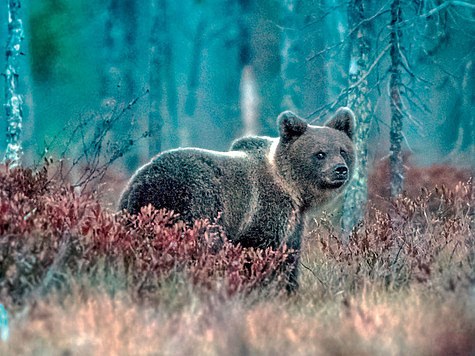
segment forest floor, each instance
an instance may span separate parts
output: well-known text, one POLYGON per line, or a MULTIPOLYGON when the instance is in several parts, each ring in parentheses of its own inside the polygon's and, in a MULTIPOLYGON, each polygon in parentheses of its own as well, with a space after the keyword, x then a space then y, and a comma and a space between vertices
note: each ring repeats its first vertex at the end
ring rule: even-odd
POLYGON ((245 250, 220 241, 219 229, 205 221, 190 227, 175 221, 172 214, 147 208, 136 218, 116 216, 102 206, 94 194, 79 195, 66 186, 53 182, 46 170, 38 172, 0 167, 0 302, 7 310, 9 335, 0 344, 0 355, 411 355, 467 355, 475 353, 475 280, 474 197, 470 178, 455 174, 451 167, 414 170, 407 176, 421 184, 423 176, 440 177, 428 189, 417 186, 413 195, 389 202, 375 182, 370 192, 375 208, 369 209, 365 220, 354 232, 348 244, 343 244, 329 216, 318 217, 303 243, 298 291, 290 296, 281 291, 284 261, 290 252, 280 249, 275 251, 245 250))

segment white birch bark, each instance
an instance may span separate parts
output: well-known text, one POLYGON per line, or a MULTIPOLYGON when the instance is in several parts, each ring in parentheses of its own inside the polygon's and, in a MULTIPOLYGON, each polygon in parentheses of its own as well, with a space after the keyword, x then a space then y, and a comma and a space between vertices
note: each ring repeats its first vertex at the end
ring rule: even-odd
POLYGON ((367 158, 368 152, 367 145, 371 120, 372 107, 368 94, 369 93, 367 75, 369 64, 371 50, 370 39, 370 22, 364 22, 365 16, 365 1, 361 0, 351 0, 348 12, 349 27, 352 29, 358 26, 358 30, 354 31, 350 39, 351 41, 350 60, 348 73, 350 86, 357 86, 353 89, 348 96, 348 106, 354 111, 356 120, 354 139, 356 155, 355 170, 345 195, 342 225, 344 232, 348 234, 364 216, 367 197, 367 158))
POLYGON ((5 161, 10 161, 10 168, 20 165, 21 161, 22 151, 21 135, 22 129, 22 97, 19 93, 18 87, 19 67, 19 60, 21 53, 21 45, 23 38, 23 27, 20 15, 20 11, 21 5, 20 0, 8 0, 8 38, 6 48, 5 90, 6 131, 6 144, 5 161))

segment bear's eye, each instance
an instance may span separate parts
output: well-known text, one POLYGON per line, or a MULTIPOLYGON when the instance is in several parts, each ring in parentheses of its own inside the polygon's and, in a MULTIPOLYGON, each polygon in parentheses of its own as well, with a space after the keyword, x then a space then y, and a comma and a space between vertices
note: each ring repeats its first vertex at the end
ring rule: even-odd
POLYGON ((345 156, 347 152, 343 149, 340 149, 340 154, 344 156, 345 156))
POLYGON ((324 152, 320 151, 316 153, 315 156, 318 160, 323 160, 326 156, 326 154, 324 152))

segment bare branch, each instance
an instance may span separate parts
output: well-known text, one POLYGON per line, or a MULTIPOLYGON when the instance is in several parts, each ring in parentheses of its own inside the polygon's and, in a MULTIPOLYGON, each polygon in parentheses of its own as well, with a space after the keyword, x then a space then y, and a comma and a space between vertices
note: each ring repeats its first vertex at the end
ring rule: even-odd
POLYGON ((475 10, 475 4, 468 3, 468 2, 452 0, 449 0, 436 7, 428 12, 424 14, 420 15, 420 17, 425 18, 429 17, 449 6, 460 6, 475 10))
POLYGON ((365 75, 361 77, 358 81, 349 87, 349 89, 352 89, 358 86, 361 82, 367 78, 374 68, 379 62, 386 52, 390 49, 391 45, 389 43, 378 56, 372 64, 368 70, 365 74, 365 75))
POLYGON ((335 5, 330 8, 325 12, 317 19, 303 26, 300 30, 304 30, 309 27, 313 25, 318 24, 334 11, 340 8, 346 7, 348 5, 345 1, 344 3, 337 5, 335 5))
POLYGON ((330 46, 327 46, 322 50, 314 54, 306 59, 306 61, 310 61, 321 55, 326 52, 334 49, 346 43, 347 41, 355 31, 359 29, 362 25, 373 20, 378 17, 384 14, 389 12, 389 10, 382 10, 391 2, 389 1, 381 7, 374 15, 368 18, 362 20, 354 27, 350 30, 348 32, 343 40, 337 43, 330 46))
POLYGON ((430 113, 432 112, 430 108, 425 104, 423 102, 421 98, 417 95, 415 91, 405 84, 400 84, 402 85, 404 89, 407 93, 406 98, 411 101, 411 103, 421 111, 423 112, 430 113), (411 99, 412 98, 414 98, 420 103, 418 104, 412 100, 411 99))
POLYGON ((359 86, 371 73, 376 66, 384 55, 389 49, 391 45, 389 43, 378 56, 372 64, 366 73, 355 83, 348 87, 343 89, 334 101, 319 108, 310 114, 306 118, 307 120, 311 117, 316 115, 325 109, 327 112, 335 108, 336 106, 341 100, 344 97, 359 86))

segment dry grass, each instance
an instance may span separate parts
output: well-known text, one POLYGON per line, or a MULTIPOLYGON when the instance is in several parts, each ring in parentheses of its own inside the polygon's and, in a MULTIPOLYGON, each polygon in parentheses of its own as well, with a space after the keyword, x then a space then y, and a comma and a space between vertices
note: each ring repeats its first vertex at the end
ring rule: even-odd
MULTIPOLYGON (((82 232, 83 248, 91 235, 90 229, 85 229, 88 213, 83 220, 72 213, 66 223, 55 220, 57 235, 46 228, 41 235, 36 227, 32 231, 23 223, 16 225, 4 215, 0 226, 3 258, 5 262, 5 243, 15 236, 17 243, 30 247, 17 250, 16 259, 10 262, 12 270, 0 267, 1 301, 9 312, 10 337, 7 342, 0 342, 0 354, 23 355, 289 355, 467 355, 475 352, 475 257, 473 231, 473 194, 471 182, 440 186, 437 191, 429 186, 420 196, 410 196, 388 205, 393 207, 390 214, 369 210, 365 223, 356 230, 348 246, 341 244, 337 234, 325 219, 318 221, 318 229, 310 233, 304 241, 299 291, 294 295, 288 296, 251 283, 252 288, 236 290, 230 293, 223 270, 222 255, 205 266, 211 284, 193 282, 193 270, 201 281, 208 279, 193 268, 158 269, 159 275, 150 282, 154 287, 151 293, 137 293, 136 273, 128 272, 124 264, 115 264, 101 257, 85 269, 63 261, 59 250, 30 244, 46 235, 63 237, 65 232, 82 232), (24 279, 17 266, 25 266, 25 252, 41 260, 46 271, 56 266, 53 280, 47 274, 26 274, 24 279), (22 290, 21 294, 11 286, 9 280, 22 290), (217 265, 221 273, 213 273, 217 265), (72 220, 77 228, 71 229, 72 220)), ((171 239, 174 235, 162 225, 158 235, 171 239)), ((32 189, 26 190, 22 202, 32 202, 32 189)), ((147 236, 153 227, 142 218, 148 228, 135 231, 147 236)), ((56 193, 43 189, 42 194, 51 198, 56 193)), ((1 196, 4 207, 6 200, 5 188, 1 196)), ((105 222, 111 217, 101 210, 105 222)), ((26 187, 35 186, 32 177, 26 187)), ((137 259, 142 267, 147 259, 137 259)), ((251 282, 255 276, 244 275, 251 282)), ((111 244, 103 247, 110 252, 111 244)), ((101 226, 96 219, 92 225, 101 226)))
POLYGON ((276 298, 271 300, 240 298, 225 300, 201 298, 195 292, 175 297, 187 299, 182 305, 141 306, 134 303, 127 295, 113 295, 88 288, 87 293, 76 291, 66 297, 53 295, 32 304, 11 323, 11 339, 0 347, 1 354, 24 355, 58 355, 62 354, 81 355, 193 355, 244 355, 248 354, 269 355, 297 354, 302 355, 399 355, 406 354, 429 355, 469 355, 474 346, 475 320, 473 314, 473 301, 461 296, 436 296, 423 288, 388 293, 369 286, 359 295, 347 296, 343 293, 325 301, 317 299, 305 289, 300 296, 288 299, 276 298))

